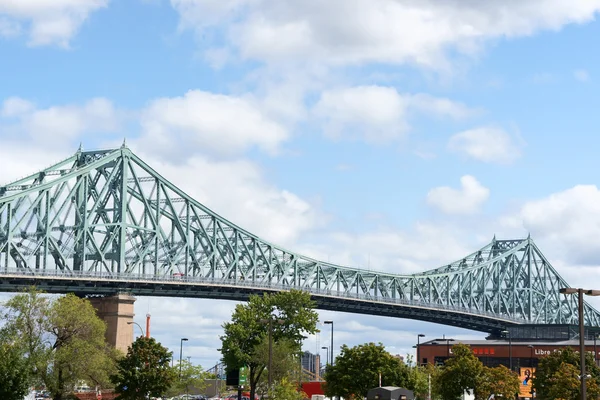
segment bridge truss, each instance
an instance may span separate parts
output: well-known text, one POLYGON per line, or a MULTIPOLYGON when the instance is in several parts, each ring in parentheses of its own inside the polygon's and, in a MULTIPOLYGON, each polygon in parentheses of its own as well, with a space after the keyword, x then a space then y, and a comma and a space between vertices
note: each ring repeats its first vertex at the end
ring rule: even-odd
MULTIPOLYGON (((294 289, 310 291, 320 308, 370 314, 418 319, 494 333, 514 324, 574 324, 578 321, 576 296, 560 295, 559 288, 568 286, 529 237, 521 240, 494 240, 483 248, 452 264, 413 275, 398 275, 345 267, 313 259, 287 250, 263 240, 213 212, 162 177, 124 146, 114 150, 78 152, 71 157, 42 171, 0 188, 0 290, 13 291, 35 284, 50 292, 74 292, 84 294, 107 294, 123 291, 145 295, 221 298, 244 300, 252 293, 294 289)), ((585 324, 600 327, 600 313, 585 303, 585 324)))

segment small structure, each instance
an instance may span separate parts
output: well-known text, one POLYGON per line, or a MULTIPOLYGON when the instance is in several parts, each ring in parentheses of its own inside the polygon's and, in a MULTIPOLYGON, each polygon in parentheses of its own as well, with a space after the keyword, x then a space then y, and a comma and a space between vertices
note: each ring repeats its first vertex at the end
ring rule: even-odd
POLYGON ((387 386, 385 387, 377 387, 369 390, 367 394, 367 400, 414 400, 414 392, 404 388, 397 387, 387 386))

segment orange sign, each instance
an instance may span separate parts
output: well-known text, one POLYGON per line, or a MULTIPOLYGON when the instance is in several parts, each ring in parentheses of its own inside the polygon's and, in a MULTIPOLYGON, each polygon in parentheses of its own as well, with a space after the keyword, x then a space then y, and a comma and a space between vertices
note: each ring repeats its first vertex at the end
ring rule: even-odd
POLYGON ((520 377, 520 386, 519 397, 525 397, 532 398, 532 380, 535 374, 535 368, 520 368, 519 379, 520 377))

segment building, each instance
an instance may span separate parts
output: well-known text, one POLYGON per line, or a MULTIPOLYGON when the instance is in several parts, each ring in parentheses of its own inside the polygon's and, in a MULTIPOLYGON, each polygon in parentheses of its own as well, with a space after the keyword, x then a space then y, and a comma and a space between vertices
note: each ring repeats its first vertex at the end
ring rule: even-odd
POLYGON ((317 354, 313 354, 305 350, 301 357, 301 362, 303 373, 307 376, 312 380, 318 381, 322 375, 322 367, 320 364, 320 356, 317 354))
MULTIPOLYGON (((579 348, 578 326, 572 325, 522 325, 509 328, 502 333, 502 337, 496 337, 492 335, 487 339, 466 341, 449 338, 436 339, 420 343, 418 351, 419 357, 418 363, 422 365, 430 363, 441 365, 452 356, 452 346, 458 343, 467 344, 485 366, 492 367, 503 365, 518 373, 522 382, 520 398, 531 398, 529 379, 534 375, 539 359, 563 348, 571 347, 578 352, 579 348)), ((586 328, 586 338, 585 342, 586 350, 594 355, 597 365, 599 359, 597 350, 600 345, 600 333, 597 328, 586 328)))

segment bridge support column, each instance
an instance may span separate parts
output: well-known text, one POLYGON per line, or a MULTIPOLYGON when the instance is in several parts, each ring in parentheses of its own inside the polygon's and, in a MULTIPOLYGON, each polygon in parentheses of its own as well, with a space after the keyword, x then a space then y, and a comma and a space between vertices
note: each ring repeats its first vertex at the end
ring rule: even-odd
POLYGON ((89 299, 96 310, 99 317, 105 321, 107 328, 105 336, 108 343, 114 347, 126 353, 133 340, 133 336, 134 324, 128 324, 128 322, 133 322, 135 297, 124 294, 118 294, 113 296, 96 298, 89 299))

